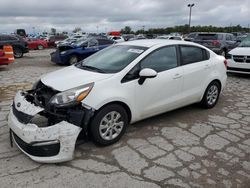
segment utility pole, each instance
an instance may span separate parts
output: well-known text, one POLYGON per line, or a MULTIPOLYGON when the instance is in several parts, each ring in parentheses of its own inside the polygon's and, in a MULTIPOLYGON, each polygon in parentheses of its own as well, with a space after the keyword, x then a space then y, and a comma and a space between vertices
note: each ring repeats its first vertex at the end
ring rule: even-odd
POLYGON ((186 5, 190 8, 189 17, 189 24, 188 33, 190 33, 191 27, 191 19, 192 7, 196 4, 192 3, 194 4, 190 4, 186 5))

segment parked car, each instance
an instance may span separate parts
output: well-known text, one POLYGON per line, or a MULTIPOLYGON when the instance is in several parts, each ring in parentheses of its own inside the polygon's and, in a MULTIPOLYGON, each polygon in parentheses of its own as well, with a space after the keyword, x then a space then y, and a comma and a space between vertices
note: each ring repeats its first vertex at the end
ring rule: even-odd
POLYGON ((125 41, 127 41, 131 38, 135 38, 135 35, 133 34, 123 34, 122 37, 123 37, 125 41))
POLYGON ((29 51, 28 47, 28 43, 21 37, 16 35, 1 35, 0 33, 0 48, 1 48, 5 45, 11 45, 13 48, 14 52, 14 56, 15 58, 19 58, 23 57, 24 52, 25 53, 28 53, 29 51))
POLYGON ((191 33, 190 33, 185 37, 184 38, 185 41, 191 41, 191 42, 199 35, 197 34, 201 34, 198 32, 193 32, 191 33))
POLYGON ((67 38, 69 38, 65 35, 53 35, 48 37, 44 40, 47 42, 47 43, 49 47, 56 47, 55 41, 56 42, 57 41, 61 41, 67 38))
POLYGON ((80 35, 76 35, 65 39, 61 41, 56 41, 55 43, 57 47, 61 45, 70 45, 70 44, 78 41, 79 40, 85 39, 86 37, 87 36, 80 35))
POLYGON ((229 33, 199 33, 193 41, 194 42, 201 44, 210 49, 216 53, 223 56, 227 56, 225 55, 232 49, 236 47, 239 43, 234 35, 229 33))
POLYGON ((139 40, 146 39, 146 37, 142 35, 138 35, 133 38, 131 38, 127 41, 129 41, 139 40))
POLYGON ((51 61, 57 64, 66 65, 70 65, 75 63, 105 48, 111 45, 115 42, 114 41, 106 39, 101 39, 89 38, 85 39, 84 37, 84 39, 68 45, 60 45, 56 51, 51 53, 51 61))
POLYGON ((123 37, 121 36, 109 36, 109 39, 117 42, 117 43, 121 42, 124 42, 125 41, 123 37))
POLYGON ((239 46, 230 51, 227 55, 228 67, 228 72, 235 73, 239 73, 250 74, 250 36, 249 36, 243 40, 239 45, 239 46))
POLYGON ((182 36, 177 36, 165 35, 161 35, 163 36, 158 36, 157 39, 161 39, 174 40, 183 40, 182 36))
POLYGON ((14 102, 10 111, 8 123, 11 131, 11 135, 21 150, 34 160, 40 162, 60 162, 72 159, 76 141, 80 133, 86 138, 90 134, 93 141, 100 145, 109 145, 118 141, 124 133, 128 124, 159 114, 194 103, 200 103, 206 108, 211 108, 215 106, 225 85, 227 77, 225 63, 225 58, 198 44, 181 41, 151 39, 126 42, 113 45, 95 54, 76 64, 46 75, 34 85, 32 90, 24 91, 18 91, 15 97, 14 102))
POLYGON ((26 40, 28 43, 28 47, 30 50, 34 50, 35 49, 41 50, 45 48, 48 48, 47 42, 43 40, 34 38, 27 38, 26 40))

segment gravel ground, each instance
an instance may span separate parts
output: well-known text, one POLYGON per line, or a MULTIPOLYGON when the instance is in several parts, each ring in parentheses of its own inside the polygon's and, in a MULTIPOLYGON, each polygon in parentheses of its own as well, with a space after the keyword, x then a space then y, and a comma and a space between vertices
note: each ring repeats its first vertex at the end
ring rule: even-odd
POLYGON ((69 162, 57 164, 40 164, 32 161, 15 147, 11 148, 9 142, 9 136, 7 122, 7 117, 13 96, 18 89, 29 88, 42 74, 64 68, 50 63, 49 54, 52 49, 39 51, 32 51, 8 67, 0 67, 0 177, 1 187, 101 187, 147 187, 151 188, 158 187, 232 187, 249 187, 250 181, 250 77, 229 75, 227 85, 216 107, 209 110, 202 109, 196 105, 190 106, 154 117, 129 126, 126 133, 118 143, 107 147, 98 147, 90 142, 77 146, 75 153, 75 159, 69 162))

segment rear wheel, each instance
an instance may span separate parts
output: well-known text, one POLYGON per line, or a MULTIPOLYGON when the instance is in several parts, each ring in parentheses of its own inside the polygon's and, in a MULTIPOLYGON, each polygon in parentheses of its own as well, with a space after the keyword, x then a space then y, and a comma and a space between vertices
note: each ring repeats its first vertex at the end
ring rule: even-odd
POLYGON ((72 65, 78 62, 78 57, 75 55, 71 55, 73 56, 70 56, 69 60, 69 64, 72 65))
POLYGON ((214 81, 210 83, 207 88, 205 92, 202 100, 201 103, 204 108, 213 108, 216 104, 218 101, 220 93, 220 84, 216 81, 214 81))
POLYGON ((126 128, 128 124, 128 116, 125 109, 121 106, 116 104, 112 104, 104 107, 95 115, 91 123, 90 131, 93 138, 93 141, 99 145, 106 146, 106 145, 110 145, 118 141, 122 136, 125 132, 126 128))
POLYGON ((14 48, 13 50, 14 52, 14 56, 15 58, 19 58, 23 57, 23 53, 22 49, 18 48, 14 48))

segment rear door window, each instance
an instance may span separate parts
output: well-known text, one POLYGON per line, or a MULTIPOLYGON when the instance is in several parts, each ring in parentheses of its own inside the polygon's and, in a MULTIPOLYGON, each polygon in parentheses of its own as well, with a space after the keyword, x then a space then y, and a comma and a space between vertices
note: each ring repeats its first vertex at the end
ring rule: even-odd
POLYGON ((198 40, 218 40, 218 35, 216 34, 199 34, 197 37, 198 40))
POLYGON ((202 61, 209 59, 209 53, 204 49, 194 46, 180 46, 180 50, 181 58, 182 65, 185 65, 202 61))

